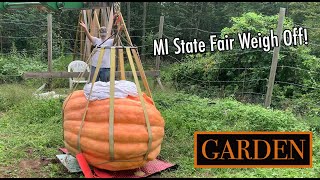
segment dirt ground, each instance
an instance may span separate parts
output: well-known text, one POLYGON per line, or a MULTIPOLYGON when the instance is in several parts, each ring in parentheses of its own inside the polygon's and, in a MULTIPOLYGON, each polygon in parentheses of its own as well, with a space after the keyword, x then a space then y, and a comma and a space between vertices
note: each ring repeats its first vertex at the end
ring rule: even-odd
MULTIPOLYGON (((40 158, 38 159, 24 159, 9 166, 4 167, 0 167, 0 178, 17 178, 21 177, 26 178, 43 177, 47 177, 47 174, 42 171, 41 170, 42 167, 46 166, 51 163, 57 163, 60 161, 57 159, 40 158)), ((33 154, 33 150, 31 149, 27 149, 26 151, 29 155, 33 154)))

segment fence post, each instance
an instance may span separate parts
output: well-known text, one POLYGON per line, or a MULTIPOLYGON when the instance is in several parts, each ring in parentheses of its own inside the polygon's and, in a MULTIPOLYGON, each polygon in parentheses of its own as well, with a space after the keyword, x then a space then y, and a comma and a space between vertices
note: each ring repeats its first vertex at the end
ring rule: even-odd
POLYGON ((276 72, 279 55, 280 47, 282 39, 282 35, 283 25, 285 13, 286 8, 280 8, 278 23, 277 30, 277 35, 279 39, 279 46, 274 48, 272 62, 269 77, 268 83, 266 96, 265 100, 265 104, 264 104, 266 108, 270 107, 271 103, 272 95, 274 84, 276 72))
MULTIPOLYGON (((47 16, 47 20, 48 36, 48 43, 47 41, 48 45, 48 71, 49 73, 52 72, 52 15, 50 12, 47 16)), ((50 92, 52 89, 52 78, 49 78, 48 81, 48 88, 50 92)))
POLYGON ((3 30, 0 29, 0 52, 2 55, 3 51, 3 43, 2 40, 3 42, 2 36, 2 32, 1 31, 3 30))
MULTIPOLYGON (((164 17, 165 16, 160 16, 159 32, 158 36, 160 40, 162 38, 163 34, 164 17)), ((163 88, 159 75, 157 78, 156 76, 156 81, 154 83, 154 88, 156 85, 156 83, 158 83, 161 89, 164 90, 164 86, 163 88)), ((156 70, 160 70, 160 56, 156 56, 156 70)))
POLYGON ((146 23, 146 19, 147 15, 146 17, 147 6, 147 2, 143 2, 143 21, 142 26, 143 24, 142 33, 142 41, 141 56, 141 60, 145 60, 145 40, 146 40, 145 36, 146 32, 145 27, 146 23))

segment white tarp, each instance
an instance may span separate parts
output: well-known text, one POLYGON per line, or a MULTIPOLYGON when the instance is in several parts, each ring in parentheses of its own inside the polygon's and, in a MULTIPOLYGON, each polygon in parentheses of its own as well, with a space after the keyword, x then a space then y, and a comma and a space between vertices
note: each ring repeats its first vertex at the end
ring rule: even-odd
MULTIPOLYGON (((117 98, 126 98, 128 95, 137 97, 138 95, 136 84, 132 82, 124 80, 119 80, 121 81, 115 81, 115 92, 114 97, 117 98)), ((99 100, 106 99, 110 97, 110 81, 108 82, 96 81, 98 82, 95 82, 93 87, 92 92, 90 99, 91 101, 95 100, 99 100)), ((90 91, 92 86, 92 83, 89 83, 84 86, 84 93, 87 99, 89 98, 90 91)))

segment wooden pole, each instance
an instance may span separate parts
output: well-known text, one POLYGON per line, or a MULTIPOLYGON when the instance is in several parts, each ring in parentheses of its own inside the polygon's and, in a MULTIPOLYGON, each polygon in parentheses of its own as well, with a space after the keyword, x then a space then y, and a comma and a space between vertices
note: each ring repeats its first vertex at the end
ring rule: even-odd
POLYGON ((145 28, 146 20, 146 16, 147 6, 147 2, 143 2, 143 26, 142 31, 143 29, 142 34, 142 43, 141 56, 141 60, 145 61, 143 60, 145 60, 145 38, 146 40, 145 36, 146 32, 145 28))
POLYGON ((77 49, 78 51, 77 44, 78 46, 77 42, 79 38, 79 33, 81 33, 81 29, 80 31, 81 28, 79 24, 79 23, 81 20, 81 14, 80 14, 78 19, 77 26, 76 39, 75 40, 74 47, 73 62, 77 57, 77 49))
POLYGON ((130 11, 131 11, 130 8, 130 2, 127 2, 127 26, 128 24, 127 29, 130 35, 130 16, 131 18, 130 11))
POLYGON ((126 24, 125 23, 121 12, 119 12, 119 14, 121 18, 121 22, 123 25, 123 30, 125 33, 126 38, 130 46, 133 46, 130 36, 126 27, 126 24))
MULTIPOLYGON (((84 56, 83 58, 84 52, 84 45, 83 47, 84 41, 84 32, 83 28, 80 28, 80 60, 84 60, 84 56)), ((81 20, 83 21, 84 20, 83 15, 81 10, 80 17, 81 15, 81 20)))
MULTIPOLYGON (((158 36, 159 34, 159 39, 161 39, 163 35, 163 30, 164 20, 164 16, 160 16, 159 31, 158 36)), ((156 77, 156 82, 155 80, 154 85, 155 87, 157 83, 158 83, 161 89, 164 90, 164 86, 163 88, 160 78, 161 77, 156 77)), ((160 68, 160 56, 157 56, 156 59, 156 70, 159 70, 160 68)))
POLYGON ((107 19, 108 17, 107 16, 106 9, 101 9, 101 26, 107 26, 107 19))
POLYGON ((0 47, 1 51, 0 49, 1 55, 3 52, 3 42, 2 33, 0 29, 0 47))
POLYGON ((107 38, 111 36, 112 34, 111 30, 112 31, 113 24, 114 10, 113 12, 114 7, 112 6, 110 11, 108 23, 107 28, 107 32, 108 30, 107 34, 107 38))
MULTIPOLYGON (((160 16, 159 32, 158 36, 160 40, 162 38, 163 34, 163 30, 164 20, 164 16, 160 16)), ((160 68, 160 56, 157 56, 156 59, 156 70, 159 70, 160 68)))
MULTIPOLYGON (((91 16, 92 18, 91 10, 83 10, 84 16, 84 20, 85 18, 84 23, 85 23, 87 27, 89 32, 90 32, 91 16)), ((85 46, 84 57, 84 61, 86 61, 89 56, 91 48, 90 49, 91 43, 88 37, 86 35, 85 46)))
POLYGON ((266 108, 270 107, 271 103, 272 95, 274 84, 276 72, 279 55, 280 46, 282 38, 282 34, 284 18, 285 14, 285 8, 280 8, 278 23, 277 30, 277 35, 279 39, 279 46, 274 48, 272 61, 269 78, 268 85, 268 87, 265 100, 265 106, 266 108))
MULTIPOLYGON (((47 20, 48 36, 48 43, 47 41, 48 45, 48 72, 51 73, 52 71, 52 15, 50 12, 47 16, 47 20)), ((50 92, 52 89, 52 80, 50 77, 48 80, 48 88, 50 92)))

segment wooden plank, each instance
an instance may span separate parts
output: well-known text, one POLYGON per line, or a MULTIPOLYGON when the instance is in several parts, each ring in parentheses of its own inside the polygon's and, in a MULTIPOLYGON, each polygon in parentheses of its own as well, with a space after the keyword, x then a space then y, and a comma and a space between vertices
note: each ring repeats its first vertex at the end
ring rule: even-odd
MULTIPOLYGON (((49 73, 52 72, 52 15, 50 12, 47 16, 47 20, 48 26, 47 24, 48 32, 48 43, 47 41, 48 45, 48 71, 49 73)), ((53 79, 49 78, 48 83, 48 88, 50 92, 52 89, 52 80, 53 79)))
POLYGON ((265 104, 264 104, 267 109, 269 106, 270 108, 273 89, 275 78, 277 66, 279 55, 280 48, 282 37, 283 24, 285 15, 285 8, 280 8, 278 23, 277 30, 277 35, 279 38, 279 46, 274 48, 272 62, 269 77, 268 86, 266 95, 265 104))
POLYGON ((45 88, 46 84, 45 82, 43 85, 36 90, 33 94, 36 94, 45 88))
POLYGON ((101 26, 106 26, 107 24, 107 17, 108 19, 106 9, 101 9, 101 26))
POLYGON ((107 29, 108 33, 107 31, 107 37, 110 37, 113 24, 113 15, 114 17, 113 9, 113 5, 110 11, 108 23, 107 29))
POLYGON ((164 88, 161 82, 160 77, 156 77, 156 81, 157 81, 162 91, 163 89, 164 91, 164 88))
MULTIPOLYGON (((66 72, 62 71, 64 72, 26 72, 23 74, 23 78, 25 79, 32 78, 65 78, 78 77, 80 73, 78 72, 66 72)), ((155 77, 159 76, 160 72, 161 71, 154 70, 150 70, 152 71, 145 71, 145 75, 149 77, 155 77)), ((132 71, 125 71, 125 76, 128 78, 133 77, 132 75, 132 71)), ((121 76, 121 72, 120 71, 116 71, 116 77, 120 77, 121 76)), ((89 72, 87 72, 83 74, 83 77, 87 77, 89 76, 89 72)), ((137 72, 138 76, 140 76, 140 74, 141 73, 137 72)))
POLYGON ((126 27, 123 17, 121 12, 119 12, 119 14, 121 18, 121 22, 123 25, 123 31, 125 32, 126 38, 130 45, 131 46, 133 46, 132 42, 126 27))
POLYGON ((91 20, 90 27, 89 31, 92 36, 96 36, 97 38, 96 33, 97 35, 96 31, 95 22, 94 20, 95 16, 91 17, 92 16, 88 16, 89 19, 91 19, 90 22, 91 20))
POLYGON ((96 30, 98 34, 98 30, 100 29, 100 24, 98 16, 99 18, 99 14, 100 10, 98 8, 95 12, 94 10, 94 20, 97 30, 96 30))
POLYGON ((95 10, 98 20, 98 22, 100 22, 99 19, 101 9, 96 9, 96 12, 95 10))
POLYGON ((91 10, 86 10, 87 18, 87 27, 91 27, 90 26, 92 22, 92 10, 90 9, 91 10))
POLYGON ((90 32, 92 36, 98 37, 98 33, 99 35, 98 31, 100 27, 99 21, 98 19, 96 10, 94 10, 93 15, 94 13, 93 18, 91 22, 91 25, 90 32))
MULTIPOLYGON (((107 21, 109 19, 110 9, 110 7, 107 7, 107 11, 106 9, 107 13, 106 11, 107 17, 107 21)), ((112 7, 113 7, 113 6, 112 5, 112 7)), ((107 23, 106 24, 107 26, 107 23)))

